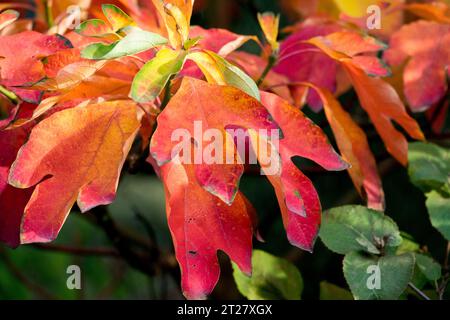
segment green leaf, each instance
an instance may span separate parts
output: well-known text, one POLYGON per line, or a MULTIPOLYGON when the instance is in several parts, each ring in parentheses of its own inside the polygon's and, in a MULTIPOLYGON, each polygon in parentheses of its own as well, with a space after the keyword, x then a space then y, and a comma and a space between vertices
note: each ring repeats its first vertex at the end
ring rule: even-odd
POLYGON ((233 65, 219 55, 211 51, 207 51, 213 58, 218 66, 222 71, 226 82, 228 85, 236 87, 240 89, 256 99, 260 101, 260 93, 258 87, 251 77, 250 77, 244 72, 239 68, 233 65))
POLYGON ((416 243, 412 236, 404 232, 401 232, 402 241, 399 247, 397 248, 396 253, 398 255, 409 252, 419 252, 420 250, 420 244, 416 243))
POLYGON ((347 290, 330 283, 325 281, 324 281, 320 283, 320 300, 354 300, 352 294, 347 290))
POLYGON ((362 206, 350 206, 337 207, 324 212, 322 226, 319 235, 321 239, 328 248, 333 251, 340 254, 345 254, 354 251, 363 251, 375 254, 380 254, 380 247, 396 247, 400 245, 402 241, 398 228, 395 222, 381 212, 369 209, 362 206))
POLYGON ((222 85, 223 84, 229 85, 239 89, 260 101, 261 97, 258 87, 251 77, 234 65, 225 60, 223 57, 209 50, 203 50, 205 51, 196 52, 189 54, 187 58, 192 60, 197 64, 204 74, 208 81, 214 83, 222 85))
POLYGON ((133 81, 130 95, 133 100, 140 103, 150 102, 157 98, 165 87, 171 76, 176 75, 183 67, 186 56, 186 51, 177 51, 167 48, 163 48, 158 52, 156 56, 144 65, 142 69, 138 72, 133 81))
POLYGON ((435 191, 432 191, 426 195, 427 197, 426 205, 428 210, 432 226, 438 230, 449 242, 450 240, 450 198, 446 197, 435 191))
POLYGON ((134 20, 119 8, 117 6, 110 4, 104 4, 103 3, 102 8, 103 13, 115 31, 117 31, 126 27, 130 26, 135 25, 135 24, 134 20))
POLYGON ((409 161, 409 173, 412 183, 425 192, 428 192, 432 190, 439 190, 444 188, 448 191, 450 179, 450 151, 430 143, 416 142, 409 145, 409 151, 408 155, 409 161))
POLYGON ((441 278, 441 266, 432 258, 426 255, 417 253, 415 255, 416 263, 419 269, 423 274, 429 281, 435 281, 441 278))
POLYGON ((128 27, 123 30, 128 34, 124 38, 111 44, 96 43, 88 46, 82 51, 82 57, 87 59, 100 60, 106 60, 118 58, 124 56, 133 55, 167 43, 167 39, 155 33, 145 31, 135 27, 128 27))
POLYGON ((241 272, 237 266, 233 262, 234 278, 240 293, 251 300, 268 300, 275 299, 300 300, 303 285, 303 281, 300 273, 296 267, 286 260, 277 257, 260 250, 254 250, 252 258, 253 274, 249 277, 241 272))
POLYGON ((188 51, 188 50, 197 45, 202 38, 202 37, 198 36, 200 37, 191 38, 187 40, 184 44, 184 49, 188 51))
POLYGON ((413 275, 415 263, 414 255, 410 253, 397 256, 385 256, 379 257, 355 252, 351 252, 345 256, 343 264, 344 275, 356 300, 393 300, 398 299, 405 290, 413 275))

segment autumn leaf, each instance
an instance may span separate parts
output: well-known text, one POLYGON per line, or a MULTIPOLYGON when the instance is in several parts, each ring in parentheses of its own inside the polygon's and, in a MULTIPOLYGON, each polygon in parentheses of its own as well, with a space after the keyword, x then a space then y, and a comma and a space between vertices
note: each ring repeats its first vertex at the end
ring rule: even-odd
POLYGON ((445 23, 450 24, 450 8, 448 4, 441 2, 436 1, 429 3, 410 3, 405 6, 405 9, 422 18, 428 20, 434 21, 440 23, 445 23))
POLYGON ((189 38, 189 33, 190 23, 194 1, 195 0, 152 0, 164 22, 169 36, 169 41, 172 47, 176 49, 181 49, 189 38))
MULTIPOLYGON (((336 62, 310 44, 304 42, 314 37, 326 35, 341 30, 341 27, 334 23, 305 23, 300 25, 296 32, 291 35, 281 42, 278 61, 272 70, 288 78, 290 82, 309 82, 333 92, 336 90, 336 82, 337 66, 336 62)), ((296 105, 302 106, 305 101, 305 95, 307 104, 315 111, 319 111, 322 107, 322 103, 316 92, 311 92, 309 94, 305 88, 298 86, 294 86, 292 92, 296 105)))
POLYGON ((12 23, 17 20, 20 14, 17 11, 13 10, 6 10, 0 13, 0 30, 4 28, 12 23))
POLYGON ((3 120, 0 123, 0 186, 0 222, 0 240, 12 247, 17 247, 20 243, 19 235, 22 216, 26 205, 31 195, 32 190, 26 190, 18 189, 8 185, 8 175, 10 167, 16 157, 18 151, 28 137, 28 128, 21 128, 13 130, 3 130, 3 127, 9 123, 3 120))
POLYGON ((115 32, 120 30, 126 27, 135 25, 135 23, 131 17, 129 16, 118 7, 114 5, 110 4, 103 4, 102 6, 102 10, 109 23, 112 27, 112 28, 115 32))
POLYGON ((103 16, 107 18, 107 22, 99 19, 93 19, 87 20, 81 23, 75 30, 78 34, 89 37, 99 37, 99 38, 111 36, 120 31, 120 30, 129 26, 135 26, 136 24, 133 19, 124 12, 118 7, 112 4, 103 4, 101 5, 103 16))
POLYGON ((366 198, 368 203, 368 207, 375 210, 384 211, 385 204, 384 193, 380 176, 379 176, 375 158, 372 153, 365 133, 354 121, 349 114, 342 107, 339 102, 330 92, 312 85, 306 85, 311 87, 318 92, 323 102, 326 116, 331 127, 344 160, 350 164, 348 171, 353 182, 358 192, 366 198))
POLYGON ((278 37, 280 15, 275 16, 272 12, 268 12, 263 14, 258 14, 257 18, 266 39, 273 51, 278 50, 279 46, 277 39, 278 37))
POLYGON ((139 126, 136 114, 136 107, 134 103, 123 101, 116 101, 71 108, 58 112, 47 118, 34 127, 27 143, 21 148, 9 174, 9 183, 17 188, 35 188, 30 200, 26 206, 21 226, 21 243, 44 242, 54 240, 62 226, 75 201, 83 212, 99 205, 111 203, 115 196, 120 170, 139 126))
POLYGON ((44 115, 48 115, 55 112, 74 107, 82 103, 86 104, 107 101, 112 101, 116 100, 127 99, 131 84, 130 82, 110 77, 99 75, 94 75, 83 81, 71 89, 58 95, 44 96, 39 105, 35 106, 20 118, 16 118, 10 127, 18 127, 37 119, 44 115))
POLYGON ((240 47, 247 42, 252 40, 258 43, 257 37, 248 35, 242 35, 234 33, 225 29, 216 28, 206 29, 202 28, 198 26, 191 26, 189 36, 192 39, 199 39, 196 47, 214 52, 224 57, 236 50, 240 47))
POLYGON ((59 70, 54 78, 46 78, 38 82, 30 87, 30 88, 43 91, 64 91, 72 88, 76 86, 94 74, 106 64, 106 61, 81 60, 73 63, 68 64, 59 70))
MULTIPOLYGON (((172 141, 172 133, 177 129, 186 130, 194 139, 198 139, 194 133, 195 123, 201 123, 203 131, 212 128, 220 130, 223 138, 230 138, 229 134, 225 131, 228 126, 237 126, 245 129, 250 128, 256 130, 269 130, 278 128, 270 119, 270 115, 258 101, 240 90, 233 87, 211 84, 192 78, 185 77, 178 92, 172 98, 162 113, 158 116, 158 126, 153 136, 150 149, 153 157, 161 165, 170 161, 179 150, 175 150, 181 142, 172 141)), ((223 160, 220 164, 207 164, 203 162, 195 167, 196 175, 201 186, 221 199, 226 203, 231 204, 237 192, 237 186, 243 171, 243 164, 228 164, 223 160)), ((235 143, 229 139, 223 139, 228 149, 235 143)), ((203 141, 197 141, 198 145, 207 144, 203 141)), ((226 158, 226 152, 222 155, 226 158)))
MULTIPOLYGON (((205 29, 198 26, 192 26, 189 33, 190 40, 195 42, 191 52, 197 49, 201 49, 213 52, 225 58, 230 54, 235 51, 247 42, 252 40, 259 43, 258 37, 237 34, 224 29, 217 28, 205 29)), ((194 61, 190 60, 187 60, 180 75, 192 77, 201 79, 203 77, 203 73, 194 61)))
MULTIPOLYGON (((348 164, 343 161, 330 145, 326 136, 319 127, 314 124, 298 109, 274 94, 261 92, 262 102, 280 127, 283 133, 283 137, 279 142, 280 165, 281 171, 277 174, 267 174, 267 177, 275 189, 288 238, 292 245, 311 252, 319 229, 321 213, 321 207, 318 195, 312 183, 295 165, 292 161, 294 157, 300 157, 312 160, 328 170, 344 170, 348 168, 348 164)), ((253 147, 264 145, 260 140, 264 140, 264 137, 258 137, 250 131, 253 147)), ((262 170, 267 172, 267 168, 261 158, 262 170)), ((261 152, 257 149, 256 153, 260 158, 261 152)))
POLYGON ((0 42, 9 44, 0 46, 0 57, 4 57, 0 61, 0 84, 15 92, 20 97, 25 100, 32 100, 29 102, 36 102, 39 97, 39 92, 21 89, 16 87, 34 83, 45 77, 44 67, 41 59, 53 54, 60 50, 72 47, 67 40, 60 36, 54 35, 49 36, 33 31, 27 31, 22 33, 6 36, 0 36, 0 42), (23 47, 23 43, 27 43, 27 46, 23 47))
POLYGON ((250 77, 237 67, 228 62, 226 59, 211 51, 206 50, 202 51, 198 51, 191 53, 186 58, 194 61, 204 74, 208 82, 215 84, 233 86, 240 89, 246 93, 259 100, 260 98, 259 90, 255 82, 250 77))
POLYGON ((90 37, 98 37, 100 38, 107 37, 115 33, 115 32, 112 27, 102 20, 100 19, 91 19, 81 23, 75 31, 79 34, 83 36, 90 37))
POLYGON ((382 40, 388 40, 394 32, 398 30, 403 25, 404 21, 405 11, 404 13, 405 0, 370 0, 371 4, 364 7, 365 10, 361 11, 356 15, 352 15, 342 11, 339 16, 339 20, 350 23, 369 34, 377 37, 382 40))
POLYGON ((232 205, 227 205, 218 198, 206 191, 197 181, 194 165, 175 164, 171 162, 162 166, 162 179, 164 183, 166 192, 166 205, 167 217, 175 248, 176 256, 180 265, 182 277, 181 281, 183 293, 188 299, 203 299, 213 290, 219 279, 220 270, 217 255, 218 249, 229 255, 230 259, 235 262, 244 273, 251 274, 252 239, 253 234, 252 219, 253 209, 242 194, 238 193, 232 205))
POLYGON ((373 55, 378 52, 387 48, 385 44, 372 37, 363 35, 359 33, 350 31, 343 31, 330 34, 325 37, 316 37, 307 41, 323 50, 330 57, 338 61, 350 58, 353 64, 364 70, 367 75, 374 76, 385 77, 391 74, 390 70, 381 59, 373 55))
POLYGON ((389 64, 397 66, 407 61, 403 74, 404 92, 412 111, 418 112, 426 110, 433 104, 441 100, 447 92, 448 88, 447 78, 450 74, 449 72, 450 58, 450 24, 441 24, 430 21, 419 21, 403 26, 400 30, 393 35, 390 42, 390 47, 385 53, 384 57, 389 64))
POLYGON ((186 51, 177 51, 167 48, 163 48, 158 52, 156 56, 144 65, 134 78, 130 94, 133 100, 140 103, 151 102, 158 97, 172 76, 176 75, 183 67, 187 53, 186 51))
MULTIPOLYGON (((255 81, 262 78, 261 77, 268 62, 262 57, 242 51, 237 51, 232 53, 226 58, 232 63, 239 67, 244 71, 255 81)), ((271 70, 269 71, 262 81, 259 87, 265 91, 270 91, 275 93, 292 104, 295 104, 289 88, 289 79, 282 75, 271 70)))
MULTIPOLYGON (((424 139, 423 133, 415 120, 409 116, 401 100, 393 87, 386 82, 379 78, 369 76, 362 68, 360 61, 354 61, 351 54, 360 51, 360 49, 351 49, 341 48, 344 52, 336 51, 333 46, 337 44, 338 34, 330 38, 326 37, 317 37, 308 41, 315 45, 332 58, 339 62, 346 72, 350 79, 358 95, 362 107, 368 114, 385 144, 387 149, 401 164, 406 165, 407 161, 408 142, 404 135, 394 126, 393 121, 400 125, 411 137, 420 140, 424 139)), ((364 47, 370 48, 370 44, 365 41, 360 43, 364 47)))
MULTIPOLYGON (((131 0, 133 1, 125 0, 111 0, 106 3, 112 4, 123 9, 136 24, 139 27, 145 30, 158 33, 166 37, 167 35, 164 29, 164 24, 155 7, 151 1, 141 1, 131 0)), ((91 0, 91 5, 89 9, 89 15, 96 19, 102 19, 105 15, 102 7, 104 2, 100 0, 91 0)))

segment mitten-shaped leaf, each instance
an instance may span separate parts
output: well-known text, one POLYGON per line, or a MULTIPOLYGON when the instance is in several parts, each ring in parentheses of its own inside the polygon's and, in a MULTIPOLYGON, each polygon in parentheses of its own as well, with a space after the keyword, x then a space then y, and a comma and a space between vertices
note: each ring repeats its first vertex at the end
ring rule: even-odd
POLYGON ((178 91, 158 118, 158 125, 151 142, 151 155, 161 164, 166 163, 179 153, 180 140, 185 134, 189 135, 188 140, 184 139, 189 145, 192 137, 200 147, 210 145, 210 138, 202 136, 207 129, 218 129, 221 133, 221 137, 226 148, 220 158, 219 163, 205 163, 202 152, 196 162, 196 173, 201 185, 227 203, 231 203, 237 191, 237 186, 243 171, 242 164, 226 161, 226 157, 231 151, 234 157, 234 143, 232 137, 225 131, 228 126, 235 126, 247 129, 261 130, 266 133, 273 129, 277 131, 278 127, 272 120, 269 113, 256 99, 233 87, 210 84, 200 80, 185 77, 178 91))
POLYGON ((186 165, 170 162, 162 167, 161 175, 165 185, 167 218, 173 239, 177 259, 181 267, 183 292, 186 297, 192 299, 202 299, 212 291, 219 279, 220 270, 216 251, 221 250, 228 254, 245 274, 251 275, 252 238, 253 234, 252 222, 253 208, 241 193, 238 193, 232 205, 228 206, 218 198, 203 189, 196 179, 194 165, 186 165))
POLYGON ((136 104, 124 101, 117 101, 76 107, 55 113, 38 124, 32 131, 28 142, 23 146, 11 168, 9 176, 9 184, 19 188, 36 187, 25 209, 21 227, 21 243, 52 241, 56 237, 76 200, 82 212, 99 205, 111 203, 114 199, 121 168, 139 126, 136 114, 136 104))

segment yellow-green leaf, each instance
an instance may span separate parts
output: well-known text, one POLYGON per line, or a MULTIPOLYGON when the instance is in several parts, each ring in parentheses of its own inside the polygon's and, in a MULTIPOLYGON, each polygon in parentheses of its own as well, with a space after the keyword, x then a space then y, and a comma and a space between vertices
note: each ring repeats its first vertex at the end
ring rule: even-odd
POLYGON ((130 95, 132 99, 140 103, 150 102, 160 95, 170 78, 172 76, 178 73, 183 67, 186 57, 186 51, 176 51, 168 48, 164 48, 159 51, 155 57, 145 64, 141 70, 137 74, 133 81, 130 95))

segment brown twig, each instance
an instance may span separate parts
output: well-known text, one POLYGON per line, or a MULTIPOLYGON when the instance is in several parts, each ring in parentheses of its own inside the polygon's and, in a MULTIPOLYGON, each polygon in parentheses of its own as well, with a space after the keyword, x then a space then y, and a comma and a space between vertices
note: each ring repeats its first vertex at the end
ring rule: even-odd
POLYGON ((177 281, 179 278, 179 272, 177 263, 175 257, 171 254, 164 253, 153 243, 149 241, 143 241, 137 238, 131 236, 122 231, 116 224, 110 215, 106 207, 102 206, 90 210, 90 213, 95 219, 96 224, 105 231, 106 234, 123 259, 132 267, 150 276, 154 276, 161 273, 170 273, 177 281))
POLYGON ((52 244, 34 244, 33 247, 42 250, 51 251, 69 254, 73 255, 86 256, 96 256, 116 258, 120 258, 120 254, 116 250, 109 248, 83 248, 66 246, 62 245, 52 244))

